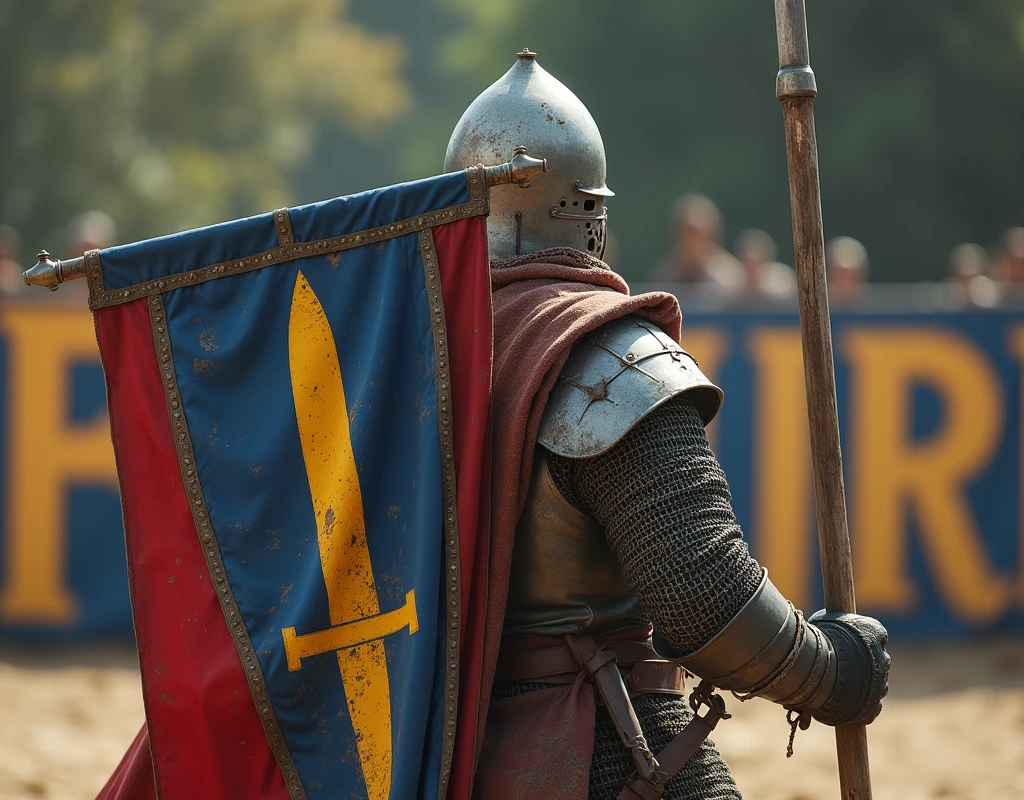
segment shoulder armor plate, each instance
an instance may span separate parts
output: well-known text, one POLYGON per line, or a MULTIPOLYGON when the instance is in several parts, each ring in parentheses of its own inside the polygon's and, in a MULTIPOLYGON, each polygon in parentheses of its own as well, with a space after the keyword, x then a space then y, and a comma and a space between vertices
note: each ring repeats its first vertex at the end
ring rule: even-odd
POLYGON ((549 398, 540 426, 538 442, 551 452, 570 458, 592 457, 608 450, 651 411, 678 394, 688 393, 706 425, 715 417, 721 406, 723 394, 699 369, 695 360, 656 325, 634 315, 608 322, 576 342, 549 398))

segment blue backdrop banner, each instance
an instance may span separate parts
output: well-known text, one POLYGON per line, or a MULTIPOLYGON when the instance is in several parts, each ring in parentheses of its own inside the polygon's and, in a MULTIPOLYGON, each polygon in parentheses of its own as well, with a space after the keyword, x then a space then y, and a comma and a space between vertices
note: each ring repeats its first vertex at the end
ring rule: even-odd
MULTIPOLYGON (((1020 497, 1024 478, 1021 413, 1024 318, 1018 312, 979 313, 846 313, 833 316, 839 402, 859 610, 880 616, 895 638, 957 635, 996 630, 1024 630, 1024 527, 1020 497)), ((85 310, 25 304, 0 308, 0 402, 4 411, 0 567, 0 636, 9 640, 59 640, 132 635, 117 487, 104 406, 103 385, 90 316, 85 310)), ((813 611, 821 602, 800 345, 795 315, 746 313, 690 314, 684 319, 683 344, 726 392, 725 407, 709 431, 732 487, 735 509, 756 557, 769 568, 774 582, 801 607, 813 611)))

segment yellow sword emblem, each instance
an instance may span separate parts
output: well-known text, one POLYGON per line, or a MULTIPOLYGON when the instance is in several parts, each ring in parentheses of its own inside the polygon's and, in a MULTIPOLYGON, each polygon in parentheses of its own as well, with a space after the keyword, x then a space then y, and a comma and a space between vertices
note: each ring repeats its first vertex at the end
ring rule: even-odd
POLYGON ((324 309, 300 270, 294 287, 289 325, 289 359, 291 382, 301 444, 317 524, 319 549, 329 603, 331 629, 298 636, 294 627, 281 629, 289 671, 300 670, 302 659, 335 650, 356 742, 369 800, 385 800, 390 794, 392 766, 392 732, 389 683, 383 637, 408 627, 410 636, 418 630, 414 591, 407 592, 404 607, 381 614, 367 542, 360 486, 351 442, 346 401, 336 345, 324 309))

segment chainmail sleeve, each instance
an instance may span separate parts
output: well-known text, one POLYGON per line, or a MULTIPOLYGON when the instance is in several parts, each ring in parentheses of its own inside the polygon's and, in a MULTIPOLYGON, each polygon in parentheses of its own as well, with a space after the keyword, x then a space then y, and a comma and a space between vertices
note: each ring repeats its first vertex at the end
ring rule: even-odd
POLYGON ((589 459, 571 459, 548 453, 548 466, 561 492, 574 506, 594 517, 605 528, 607 538, 622 567, 625 578, 636 591, 658 634, 684 654, 701 648, 730 621, 752 596, 761 581, 761 568, 750 555, 732 509, 730 491, 723 471, 709 445, 698 410, 684 393, 652 412, 610 450, 589 459))

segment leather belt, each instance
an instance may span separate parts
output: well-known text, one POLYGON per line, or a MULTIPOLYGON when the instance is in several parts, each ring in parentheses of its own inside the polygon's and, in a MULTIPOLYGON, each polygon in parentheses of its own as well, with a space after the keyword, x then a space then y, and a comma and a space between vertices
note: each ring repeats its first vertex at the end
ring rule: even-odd
MULTIPOLYGON (((678 664, 661 658, 649 642, 633 640, 617 640, 595 639, 597 645, 614 653, 616 662, 630 697, 649 694, 685 695, 684 670, 678 664)), ((499 658, 495 679, 496 684, 536 682, 555 684, 570 684, 576 681, 582 667, 568 643, 536 649, 516 651, 505 647, 499 658)))

